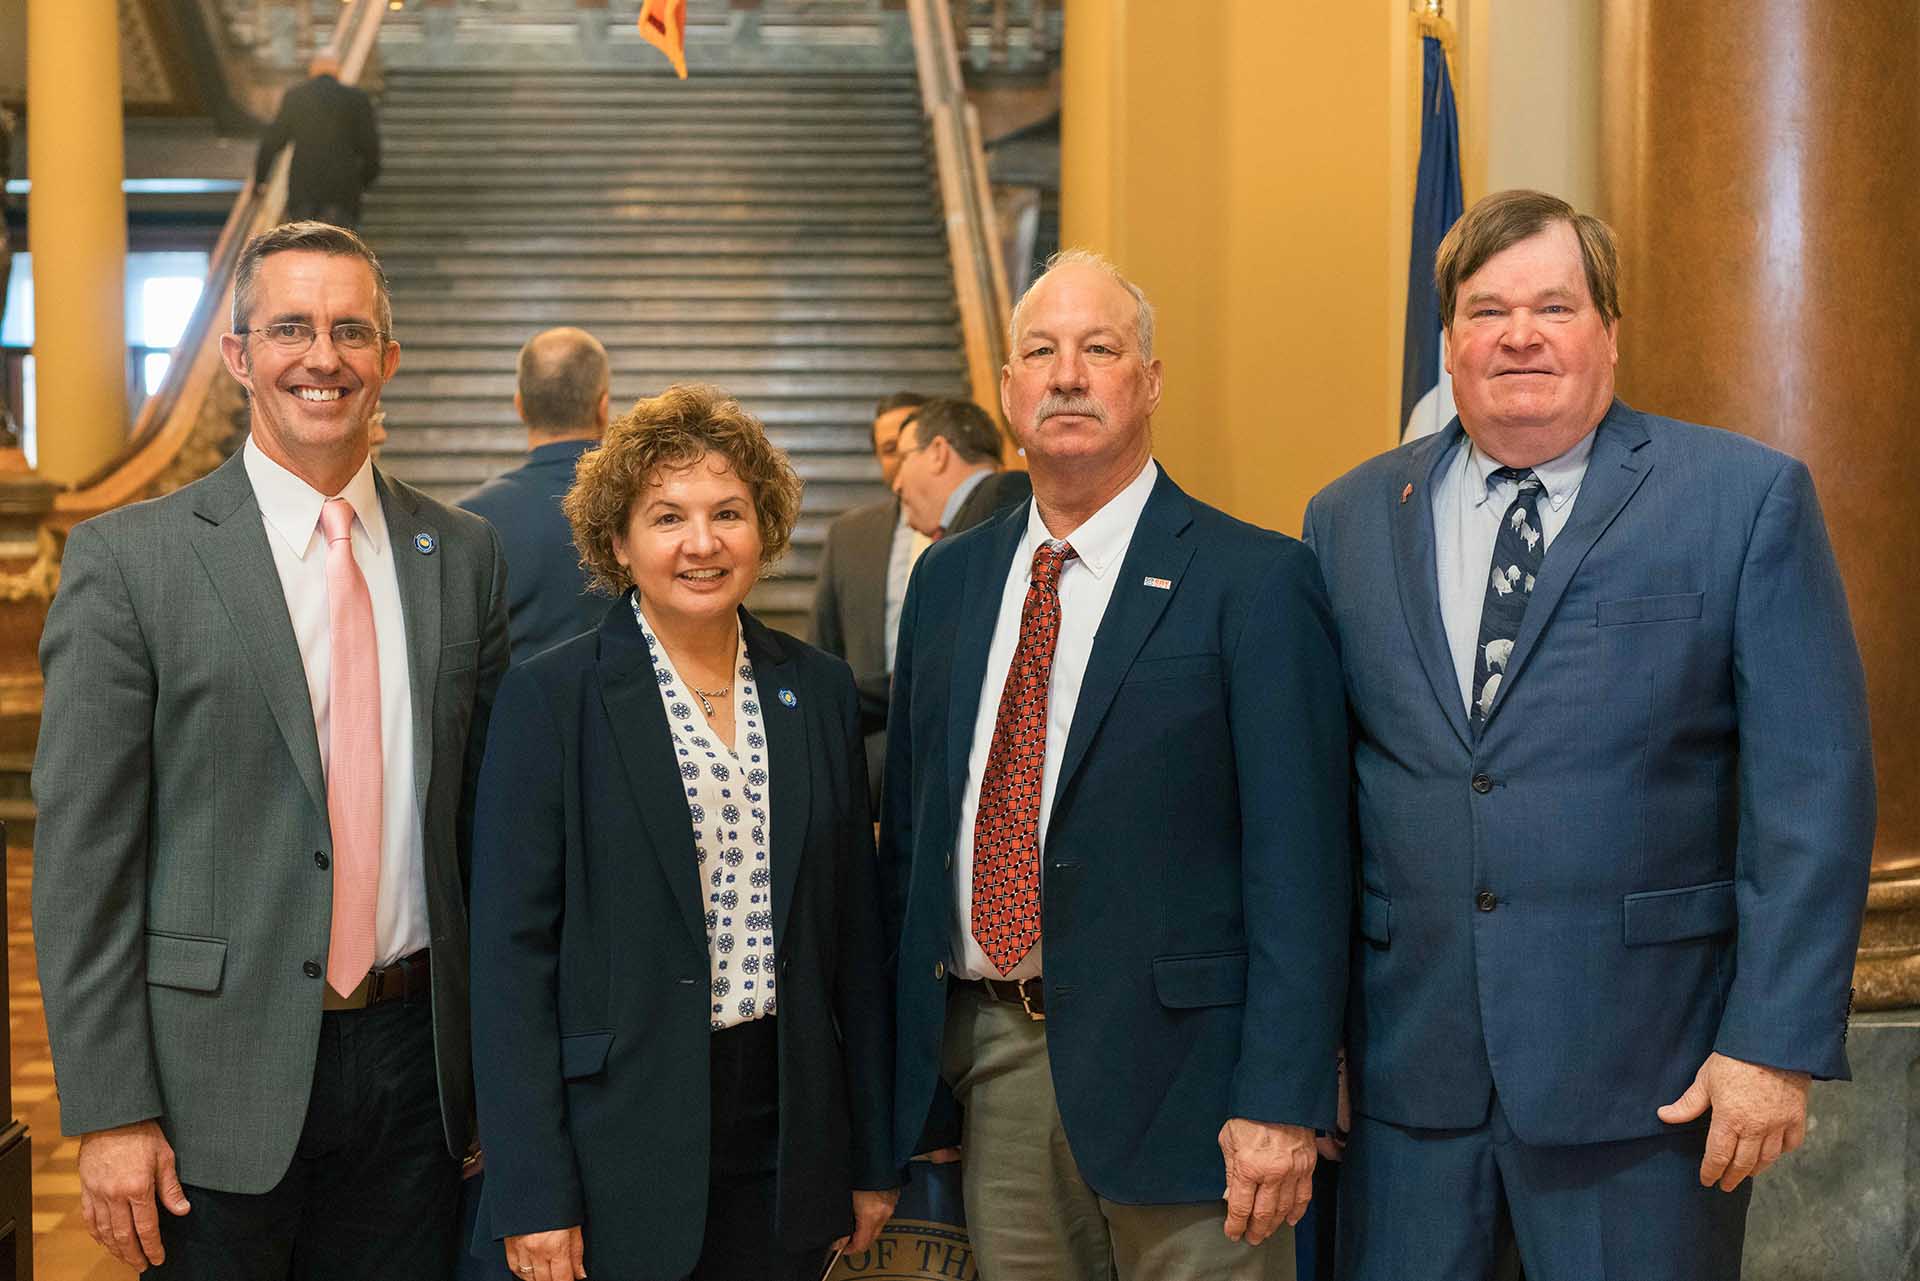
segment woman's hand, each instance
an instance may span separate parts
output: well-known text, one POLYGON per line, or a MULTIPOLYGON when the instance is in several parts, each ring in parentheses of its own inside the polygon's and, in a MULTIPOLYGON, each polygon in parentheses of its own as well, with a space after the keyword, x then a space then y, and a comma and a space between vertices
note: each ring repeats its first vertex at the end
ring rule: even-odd
POLYGON ((520 1281, 582 1281, 585 1277, 582 1227, 574 1227, 507 1237, 504 1242, 507 1266, 520 1281))
POLYGON ((892 1215, 899 1199, 900 1192, 898 1188, 884 1191, 852 1191, 852 1202, 856 1228, 851 1235, 839 1238, 833 1244, 833 1248, 851 1254, 863 1253, 868 1250, 880 1231, 892 1215))

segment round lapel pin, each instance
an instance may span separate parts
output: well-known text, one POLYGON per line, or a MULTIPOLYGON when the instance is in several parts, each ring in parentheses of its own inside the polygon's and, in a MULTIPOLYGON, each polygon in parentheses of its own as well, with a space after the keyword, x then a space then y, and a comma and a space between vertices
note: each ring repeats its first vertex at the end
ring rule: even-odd
POLYGON ((413 542, 416 551, 423 555, 429 555, 435 552, 437 548, 437 542, 432 533, 423 531, 415 535, 413 542))
POLYGON ((778 692, 778 697, 781 703, 789 708, 797 707, 797 697, 789 688, 781 688, 778 692))

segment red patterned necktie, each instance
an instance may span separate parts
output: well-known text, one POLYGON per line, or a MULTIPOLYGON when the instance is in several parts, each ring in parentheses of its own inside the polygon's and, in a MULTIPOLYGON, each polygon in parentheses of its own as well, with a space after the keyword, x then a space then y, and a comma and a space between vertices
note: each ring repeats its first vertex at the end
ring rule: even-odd
POLYGON ((1025 957, 1040 937, 1041 909, 1038 828, 1046 744, 1049 687, 1060 623, 1059 577, 1066 562, 1077 555, 1067 544, 1045 543, 1034 552, 1028 592, 1021 612, 1018 642, 1001 695, 976 811, 970 930, 986 956, 1004 976, 1025 957))

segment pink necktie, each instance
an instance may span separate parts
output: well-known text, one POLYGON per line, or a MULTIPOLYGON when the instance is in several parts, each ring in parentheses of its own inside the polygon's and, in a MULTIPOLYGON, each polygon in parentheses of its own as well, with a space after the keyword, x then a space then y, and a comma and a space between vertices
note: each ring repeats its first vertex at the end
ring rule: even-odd
POLYGON ((353 556, 351 534, 356 509, 343 497, 325 501, 319 518, 326 541, 330 639, 329 734, 326 746, 328 815, 333 839, 333 896, 327 976, 329 987, 343 996, 353 993, 373 964, 376 903, 381 857, 383 771, 378 656, 372 605, 368 586, 353 556))

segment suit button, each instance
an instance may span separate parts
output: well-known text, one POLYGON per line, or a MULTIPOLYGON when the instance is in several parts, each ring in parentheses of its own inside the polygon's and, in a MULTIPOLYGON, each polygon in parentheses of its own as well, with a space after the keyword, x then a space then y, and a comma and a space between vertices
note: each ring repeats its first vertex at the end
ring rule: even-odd
POLYGON ((943 961, 936 961, 933 967, 933 975, 937 982, 945 979, 946 972, 946 968, 943 961))
POLYGON ((313 858, 316 866, 320 869, 324 870, 330 867, 330 860, 324 851, 315 850, 313 858))
POLYGON ((1489 793, 1493 786, 1493 780, 1486 773, 1480 773, 1473 776, 1471 786, 1475 792, 1483 795, 1489 793))
POLYGON ((944 856, 944 866, 946 870, 951 870, 952 866, 952 853, 950 849, 944 856))
POLYGON ((322 973, 322 967, 315 961, 310 960, 303 963, 302 968, 303 973, 310 979, 319 978, 322 973))
POLYGON ((1476 896, 1475 902, 1478 909, 1482 912, 1493 912, 1499 904, 1499 899, 1492 891, 1482 890, 1476 896))

